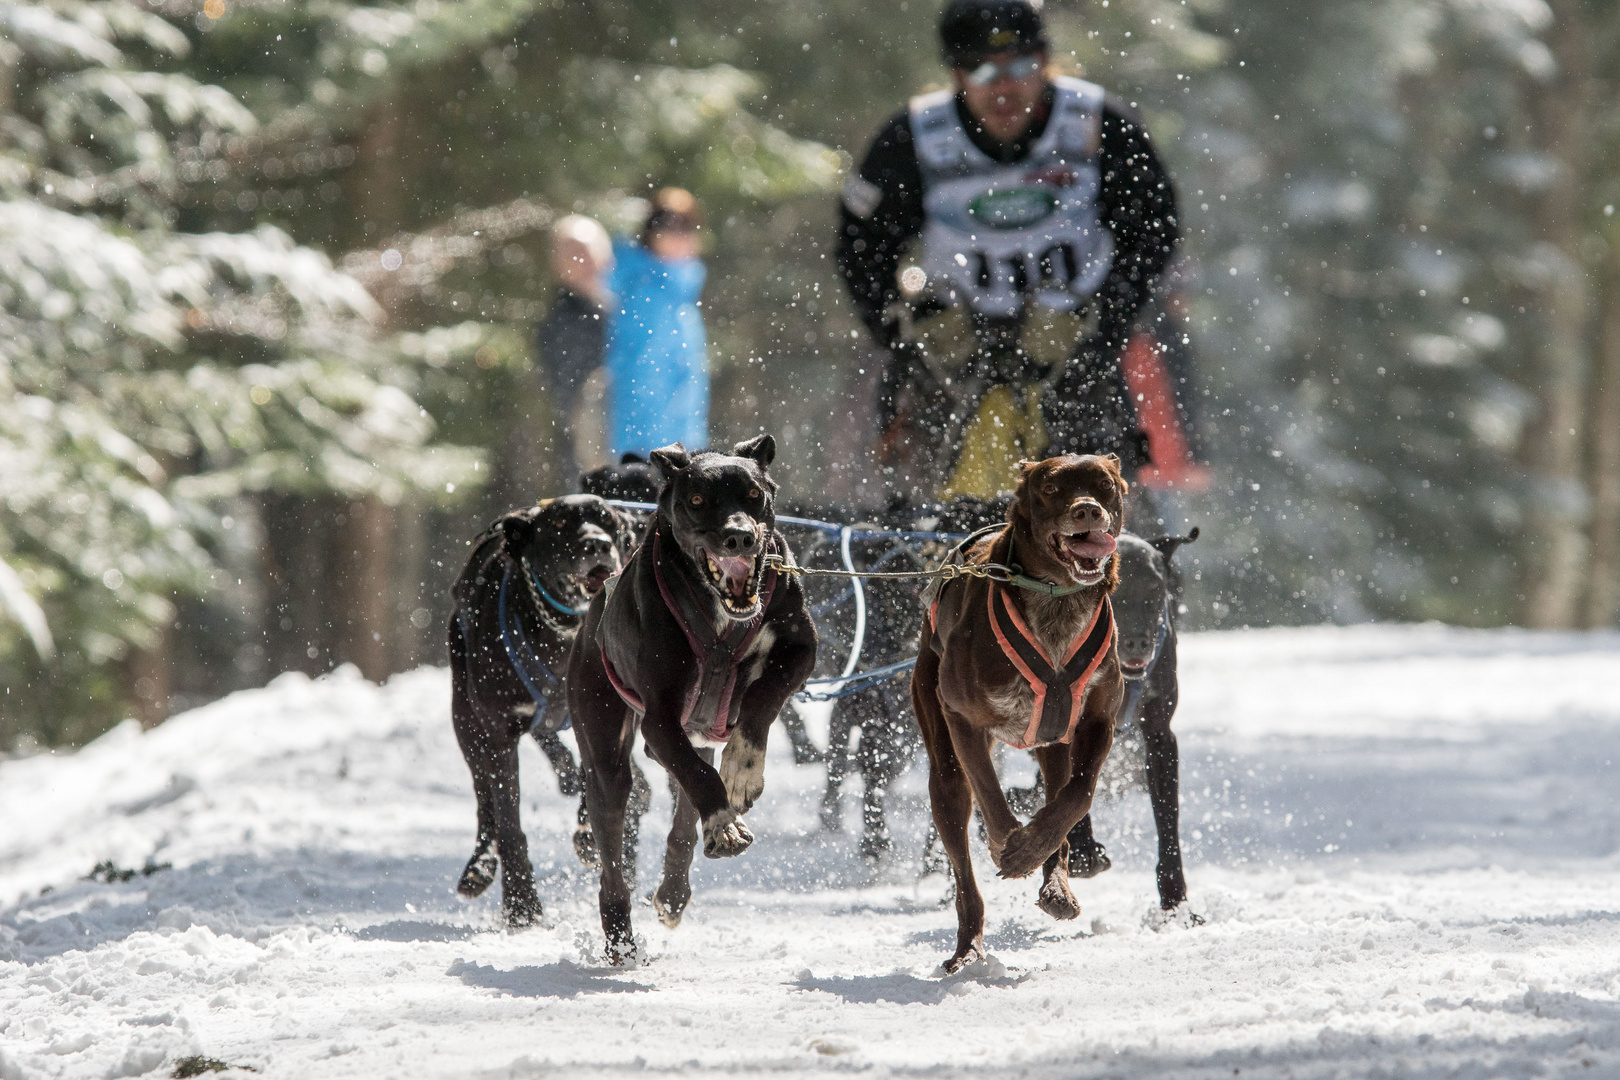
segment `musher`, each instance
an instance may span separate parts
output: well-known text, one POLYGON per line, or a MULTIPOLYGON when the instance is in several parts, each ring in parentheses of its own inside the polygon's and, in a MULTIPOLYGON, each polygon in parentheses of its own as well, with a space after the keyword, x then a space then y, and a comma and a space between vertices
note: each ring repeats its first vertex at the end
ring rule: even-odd
POLYGON ((964 495, 988 498, 1011 488, 1016 460, 1069 452, 1118 453, 1130 476, 1145 463, 1145 445, 1118 363, 1132 325, 1178 240, 1174 191, 1140 121, 1129 107, 1089 81, 1048 74, 1048 40, 1038 0, 950 0, 941 17, 940 36, 956 90, 922 95, 884 126, 844 190, 838 264, 865 324, 890 353, 880 406, 881 456, 897 493, 924 500, 964 495))

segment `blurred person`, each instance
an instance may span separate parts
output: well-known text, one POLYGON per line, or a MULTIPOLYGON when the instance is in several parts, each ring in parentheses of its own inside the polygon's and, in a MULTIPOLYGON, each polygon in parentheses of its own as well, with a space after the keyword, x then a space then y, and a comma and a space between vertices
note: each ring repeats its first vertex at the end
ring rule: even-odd
POLYGON ((631 452, 646 458, 653 449, 678 441, 695 450, 708 444, 709 384, 705 331, 698 304, 707 271, 701 261, 701 214, 695 198, 686 190, 665 187, 653 196, 651 210, 638 243, 622 240, 614 244, 615 265, 608 285, 614 297, 607 340, 607 445, 614 461, 631 452))
POLYGON ((1145 310, 1124 350, 1121 361, 1130 402, 1134 403, 1148 445, 1150 462, 1138 473, 1141 486, 1158 494, 1157 503, 1169 505, 1168 497, 1178 494, 1205 491, 1212 480, 1200 424, 1194 368, 1192 313, 1189 292, 1194 270, 1185 258, 1164 273, 1158 296, 1145 310))
POLYGON ((1145 440, 1125 388, 1119 360, 1133 323, 1177 240, 1174 192, 1140 121, 1128 107, 1091 82, 1049 74, 1047 33, 1036 0, 950 0, 940 20, 940 38, 955 90, 921 95, 883 127, 844 189, 837 262, 863 321, 889 353, 880 403, 881 454, 899 496, 923 498, 969 495, 987 499, 1010 487, 1017 459, 1064 452, 1117 452, 1131 475, 1146 462, 1145 440))
POLYGON ((553 226, 550 268, 557 287, 547 317, 537 326, 537 348, 541 370, 548 385, 559 437, 555 442, 556 466, 562 480, 570 486, 582 470, 598 464, 601 420, 589 414, 594 411, 589 385, 592 374, 602 365, 605 351, 607 305, 610 299, 606 277, 614 262, 612 242, 605 228, 592 218, 577 214, 564 217, 553 226))

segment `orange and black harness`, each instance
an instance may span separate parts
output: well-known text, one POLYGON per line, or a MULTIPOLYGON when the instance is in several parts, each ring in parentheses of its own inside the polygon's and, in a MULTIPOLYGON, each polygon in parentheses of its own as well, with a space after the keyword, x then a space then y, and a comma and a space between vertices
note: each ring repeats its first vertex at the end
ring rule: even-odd
MULTIPOLYGON (((1004 655, 1035 692, 1028 724, 1020 741, 1009 745, 1022 750, 1054 742, 1068 744, 1077 728, 1088 683, 1107 656, 1115 635, 1115 622, 1110 599, 1104 595, 1085 630, 1078 634, 1061 660, 1055 663, 1039 644, 1016 607, 1006 585, 992 579, 987 590, 988 614, 995 637, 1004 655)), ((929 622, 934 648, 938 650, 936 617, 942 586, 929 604, 929 622)), ((951 553, 960 558, 971 544, 982 536, 983 529, 951 553)))

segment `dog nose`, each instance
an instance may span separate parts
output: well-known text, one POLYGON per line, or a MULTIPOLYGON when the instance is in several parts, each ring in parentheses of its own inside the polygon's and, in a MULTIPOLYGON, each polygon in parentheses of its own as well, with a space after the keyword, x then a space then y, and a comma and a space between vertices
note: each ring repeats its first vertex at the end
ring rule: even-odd
POLYGON ((751 553, 757 545, 758 541, 756 533, 752 530, 736 528, 727 528, 722 536, 722 544, 726 553, 732 555, 745 555, 751 553))
POLYGON ((1095 528, 1106 528, 1107 516, 1106 512, 1095 499, 1085 498, 1076 501, 1071 507, 1070 514, 1076 524, 1082 526, 1085 531, 1095 528))

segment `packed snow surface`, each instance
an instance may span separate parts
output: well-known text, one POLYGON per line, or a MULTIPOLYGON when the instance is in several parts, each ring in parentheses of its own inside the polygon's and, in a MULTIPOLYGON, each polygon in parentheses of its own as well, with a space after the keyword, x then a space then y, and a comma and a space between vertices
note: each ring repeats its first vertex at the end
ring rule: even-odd
MULTIPOLYGON (((857 782, 849 785, 846 834, 821 833, 816 816, 824 769, 794 766, 777 732, 763 801, 749 816, 758 841, 739 859, 697 862, 693 906, 676 932, 636 908, 650 961, 629 971, 603 967, 594 878, 576 863, 569 843, 574 811, 532 743, 524 747, 525 822, 547 911, 545 927, 511 934, 498 928, 498 889, 470 904, 451 891, 474 839, 471 784, 449 728, 446 672, 427 668, 374 687, 347 670, 316 681, 293 675, 173 719, 150 733, 126 724, 80 752, 0 762, 0 1079, 169 1075, 180 1058, 201 1054, 273 1077, 527 1077, 729 1073, 1150 1078, 1620 1076, 1620 813, 1613 761, 1620 756, 1620 637, 1471 632, 1424 626, 1196 634, 1183 640, 1183 804, 1191 904, 1205 924, 1156 918, 1151 818, 1140 790, 1098 801, 1095 821, 1115 868, 1076 887, 1081 919, 1057 924, 1035 908, 1036 881, 1000 882, 976 846, 991 959, 952 978, 937 973, 955 938, 945 881, 915 876, 928 809, 920 759, 891 802, 901 854, 874 870, 856 855, 857 782), (86 877, 105 861, 133 876, 86 877)), ((647 765, 658 797, 641 839, 641 893, 654 884, 670 807, 660 771, 647 765)))

